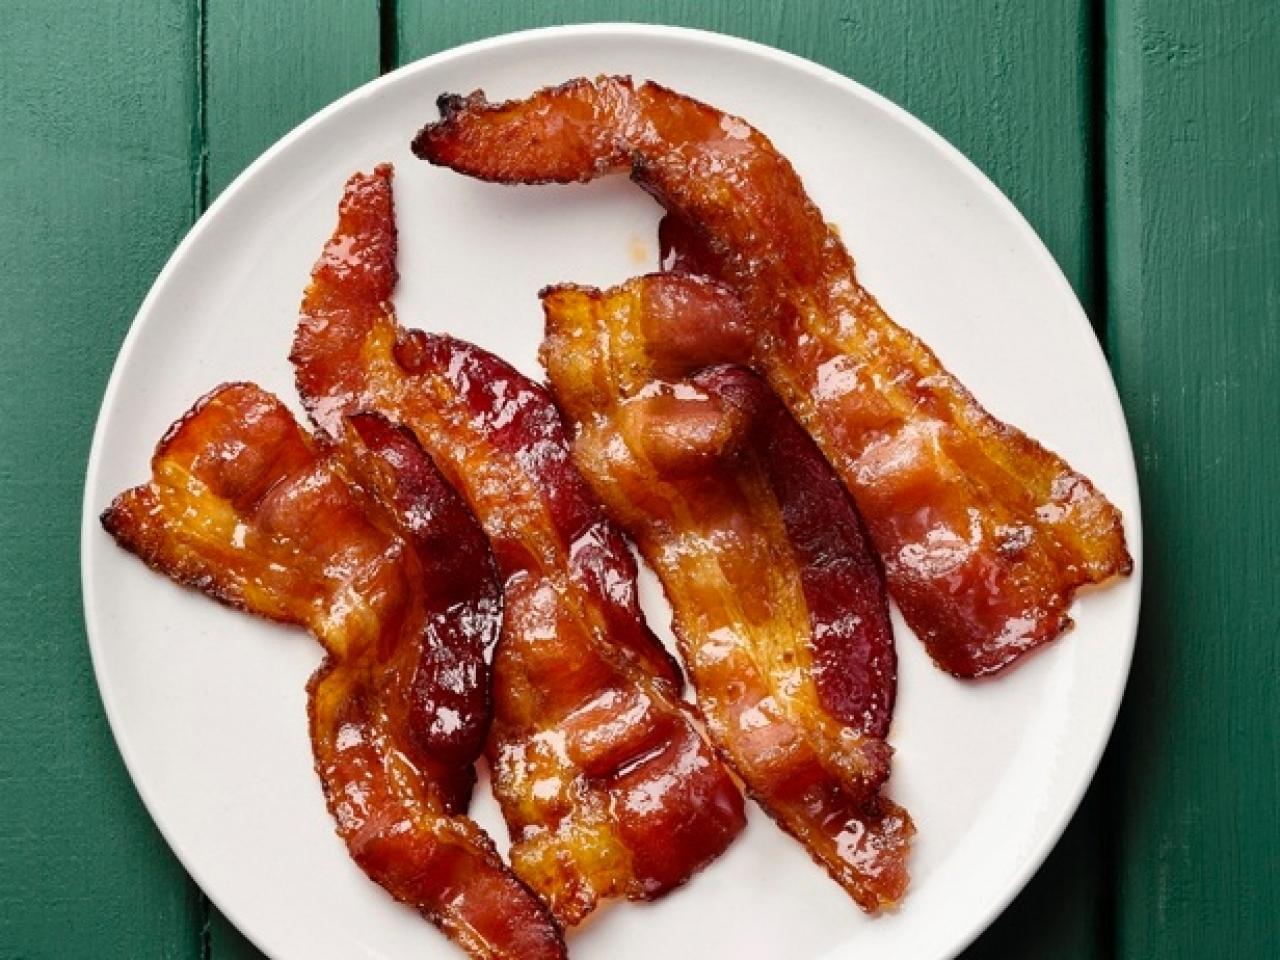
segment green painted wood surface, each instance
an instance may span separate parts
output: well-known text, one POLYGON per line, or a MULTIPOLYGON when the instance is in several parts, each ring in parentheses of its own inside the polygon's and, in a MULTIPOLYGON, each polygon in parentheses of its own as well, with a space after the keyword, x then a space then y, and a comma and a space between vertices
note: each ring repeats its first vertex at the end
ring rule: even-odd
POLYGON ((185 3, 102 2, 86 9, 32 0, 0 5, 0 387, 0 792, 0 958, 94 957, 198 957, 199 898, 138 803, 104 720, 82 628, 78 560, 80 499, 92 428, 110 366, 141 297, 194 218, 192 183, 196 111, 194 18, 185 3))
POLYGON ((1112 5, 1108 25, 1108 296, 1112 358, 1135 440, 1144 497, 1147 558, 1143 621, 1137 657, 1118 737, 1117 944, 1122 957, 1280 957, 1280 603, 1280 252, 1280 11, 1273 3, 1223 2, 1202 10, 1171 2, 1123 0, 1112 5))
POLYGON ((76 6, 25 1, 0 5, 0 263, 0 547, 0 779, 7 803, 0 829, 0 957, 191 957, 244 960, 258 955, 188 882, 136 801, 103 720, 82 636, 75 552, 84 456, 106 373, 133 312, 167 254, 200 209, 264 148, 306 115, 379 71, 470 39, 537 25, 596 20, 640 20, 703 27, 763 41, 823 62, 900 102, 957 144, 1007 192, 1041 233, 1104 334, 1131 421, 1143 479, 1149 552, 1142 640, 1117 740, 1083 808, 1043 870, 966 958, 1267 957, 1280 940, 1278 789, 1276 601, 1280 457, 1274 444, 1280 407, 1280 73, 1273 64, 1280 20, 1269 0, 1225 2, 1211 16, 1170 0, 1108 0, 1100 14, 1085 0, 880 0, 754 3, 749 0, 512 0, 138 1, 76 6))
POLYGON ((213 199, 232 179, 270 145, 311 114, 379 74, 380 22, 375 0, 359 3, 342 0, 204 0, 204 120, 208 199, 213 199))

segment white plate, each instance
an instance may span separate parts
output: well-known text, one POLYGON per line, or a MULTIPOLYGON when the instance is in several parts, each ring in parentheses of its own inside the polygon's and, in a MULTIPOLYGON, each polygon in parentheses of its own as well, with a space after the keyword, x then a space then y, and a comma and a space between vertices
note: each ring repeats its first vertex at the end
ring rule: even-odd
MULTIPOLYGON (((352 171, 395 161, 403 281, 396 300, 407 325, 451 331, 496 351, 536 378, 541 318, 535 292, 549 281, 611 283, 654 267, 657 206, 621 176, 586 187, 501 188, 473 182, 413 159, 407 146, 441 92, 484 88, 495 97, 517 96, 576 75, 610 72, 650 77, 750 119, 792 159, 825 215, 840 226, 864 281, 897 320, 919 333, 992 411, 1029 431, 1094 479, 1125 513, 1130 548, 1140 555, 1138 493, 1125 423, 1105 361, 1073 292, 1041 243, 1008 200, 953 148, 899 108, 843 77, 788 54, 718 35, 656 27, 607 25, 535 31, 474 44, 421 61, 353 92, 282 139, 219 198, 174 254, 141 308, 115 366, 100 414, 88 471, 82 555, 86 619, 99 685, 117 741, 142 798, 173 849, 210 898, 259 947, 275 958, 400 958, 455 955, 436 931, 365 878, 349 859, 326 813, 305 733, 304 685, 321 652, 306 634, 258 622, 169 583, 114 546, 96 519, 115 492, 144 480, 151 449, 167 425, 198 396, 225 379, 253 379, 295 404, 287 355, 301 289, 333 223, 341 185, 352 171)), ((825 957, 942 958, 956 954, 997 915, 1040 864, 1079 802, 1112 727, 1130 663, 1139 598, 1138 575, 1077 602, 1075 632, 999 680, 964 684, 938 672, 899 619, 900 693, 891 739, 897 749, 891 791, 918 823, 910 891, 898 913, 871 920, 756 808, 744 837, 694 882, 655 905, 611 904, 570 940, 577 958, 825 957)), ((483 787, 474 812, 501 842, 507 836, 483 787)), ((645 605, 655 628, 664 633, 669 614, 649 579, 645 605)))

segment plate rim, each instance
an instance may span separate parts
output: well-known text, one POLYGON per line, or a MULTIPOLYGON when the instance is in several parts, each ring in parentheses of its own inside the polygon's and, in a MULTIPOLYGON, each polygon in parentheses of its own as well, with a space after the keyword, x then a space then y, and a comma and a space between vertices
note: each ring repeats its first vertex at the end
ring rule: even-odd
POLYGON ((714 45, 734 52, 767 59, 835 86, 877 108, 925 139, 992 201, 1004 220, 1027 243, 1028 251, 1049 268, 1047 273, 1075 306, 1075 320, 1091 333, 1088 355, 1105 376, 1106 403, 1122 430, 1135 510, 1125 516, 1133 569, 1128 579, 1134 596, 1124 628, 1123 670, 1106 707, 1105 732, 1089 752, 1083 771, 1060 813, 1026 850, 1021 863, 982 912, 976 912, 959 930, 947 958, 956 958, 1004 913, 1058 844, 1092 783, 1111 739, 1132 671, 1142 601, 1143 559, 1142 500, 1132 436, 1113 375, 1100 342, 1078 298, 1054 256, 1017 206, 973 161, 928 124, 888 98, 848 76, 805 57, 742 37, 703 29, 652 23, 601 21, 518 30, 476 40, 428 55, 363 83, 301 121, 273 143, 233 179, 184 234, 153 281, 133 317, 116 356, 98 408, 84 478, 80 535, 80 562, 82 611, 95 681, 116 748, 148 816, 188 876, 247 940, 268 956, 254 933, 236 920, 236 912, 210 893, 200 873, 175 841, 155 799, 135 771, 136 748, 131 748, 111 685, 104 680, 103 628, 95 623, 96 589, 90 541, 101 533, 95 499, 108 415, 122 389, 124 371, 158 298, 187 253, 220 212, 264 166, 332 115, 434 66, 482 52, 557 39, 595 38, 682 41, 714 45))

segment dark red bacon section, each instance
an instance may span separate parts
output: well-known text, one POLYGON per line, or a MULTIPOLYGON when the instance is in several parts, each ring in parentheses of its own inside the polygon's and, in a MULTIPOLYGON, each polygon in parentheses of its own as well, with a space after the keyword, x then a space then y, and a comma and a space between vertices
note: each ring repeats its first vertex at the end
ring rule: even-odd
POLYGON ((703 279, 653 274, 607 291, 565 286, 543 291, 548 333, 541 352, 557 399, 578 428, 573 454, 583 474, 659 574, 676 616, 676 631, 710 736, 756 798, 869 911, 898 901, 907 884, 906 857, 913 828, 905 812, 879 794, 892 754, 885 741, 895 693, 896 664, 883 577, 854 505, 816 447, 759 377, 739 365, 699 368, 702 348, 689 334, 696 329, 723 343, 738 329, 742 310, 727 290, 703 279))
POLYGON ((490 717, 484 651, 496 638, 500 622, 500 594, 493 559, 475 518, 411 437, 375 414, 360 414, 338 422, 332 443, 307 437, 281 402, 251 384, 231 384, 215 390, 169 430, 154 454, 151 482, 121 494, 102 517, 115 539, 158 571, 242 610, 309 628, 328 654, 309 684, 309 714, 316 764, 336 826, 357 863, 395 898, 415 907, 476 958, 563 958, 565 949, 558 928, 539 900, 502 862, 490 838, 464 814, 490 717))
POLYGON ((794 169, 765 136, 744 121, 653 83, 634 84, 628 77, 573 80, 519 101, 491 104, 480 93, 440 98, 441 120, 421 130, 412 146, 422 158, 478 178, 507 183, 579 182, 624 169, 674 216, 665 226, 673 266, 710 273, 727 283, 744 303, 752 332, 750 359, 816 442, 857 501, 903 614, 941 668, 968 678, 996 672, 1069 627, 1068 607, 1076 589, 1131 570, 1119 513, 1085 477, 1021 432, 991 416, 918 338, 893 322, 858 281, 850 254, 807 195, 794 169))
POLYGON ((371 408, 411 430, 475 512, 489 537, 504 581, 504 622, 494 661, 494 720, 488 747, 495 790, 513 837, 512 862, 516 872, 546 899, 558 920, 576 924, 605 897, 653 898, 683 882, 723 850, 744 825, 741 794, 679 703, 680 673, 640 617, 632 555, 572 465, 561 419, 546 392, 498 358, 464 341, 400 328, 387 301, 394 281, 394 225, 389 167, 351 178, 340 208, 338 227, 317 266, 304 301, 293 353, 303 402, 325 429, 350 409, 371 408))

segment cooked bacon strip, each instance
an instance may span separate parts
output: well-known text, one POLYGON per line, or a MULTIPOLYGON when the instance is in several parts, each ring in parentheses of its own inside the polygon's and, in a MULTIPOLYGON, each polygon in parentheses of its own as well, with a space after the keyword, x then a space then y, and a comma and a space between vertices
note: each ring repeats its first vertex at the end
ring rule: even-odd
POLYGON ((603 77, 574 80, 521 101, 490 105, 481 94, 440 97, 442 119, 420 131, 412 146, 420 157, 485 180, 528 183, 585 181, 621 168, 656 198, 698 242, 677 259, 710 270, 730 285, 745 304, 754 330, 751 360, 818 444, 859 504, 903 614, 943 670, 971 678, 1000 670, 1070 626, 1068 608, 1076 588, 1131 570, 1119 513, 1084 477, 1039 444, 988 414, 919 339, 893 322, 857 280, 853 261, 835 231, 824 222, 789 162, 748 123, 655 84, 603 77))
POLYGON ((659 274, 633 280, 607 292, 567 286, 543 291, 548 333, 541 352, 555 397, 579 430, 572 452, 583 474, 658 573, 674 609, 676 630, 710 735, 757 800, 870 912, 898 901, 908 881, 905 861, 913 828, 905 811, 878 795, 892 752, 885 742, 895 693, 896 665, 883 576, 853 504, 820 453, 764 383, 742 366, 716 366, 685 377, 703 362, 706 340, 686 336, 697 328, 716 334, 724 346, 741 330, 742 311, 728 291, 702 278, 659 274))
POLYGON ((216 389, 169 430, 156 451, 151 482, 121 494, 101 518, 116 540, 158 571, 237 608, 311 630, 329 654, 308 685, 312 744, 330 810, 354 860, 395 898, 415 907, 476 959, 565 957, 560 931, 536 896, 505 867, 488 835, 463 814, 474 779, 473 765, 485 737, 489 710, 484 652, 499 631, 500 599, 493 560, 475 519, 409 435, 374 415, 352 416, 335 448, 310 440, 279 401, 251 384, 232 384, 216 389))
POLYGON ((369 406, 411 429, 471 505, 490 538, 504 581, 504 623, 494 662, 494 720, 488 747, 495 791, 514 839, 511 857, 515 871, 544 897, 562 923, 577 924, 605 897, 653 898, 681 883, 721 852, 744 825, 741 794, 678 702, 680 672, 642 620, 637 601, 634 560, 573 466, 559 415, 546 392, 490 353, 458 340, 400 328, 387 302, 394 286, 395 237, 389 166, 351 178, 340 208, 338 228, 313 272, 294 346, 301 397, 319 424, 329 430, 344 410, 369 406))

